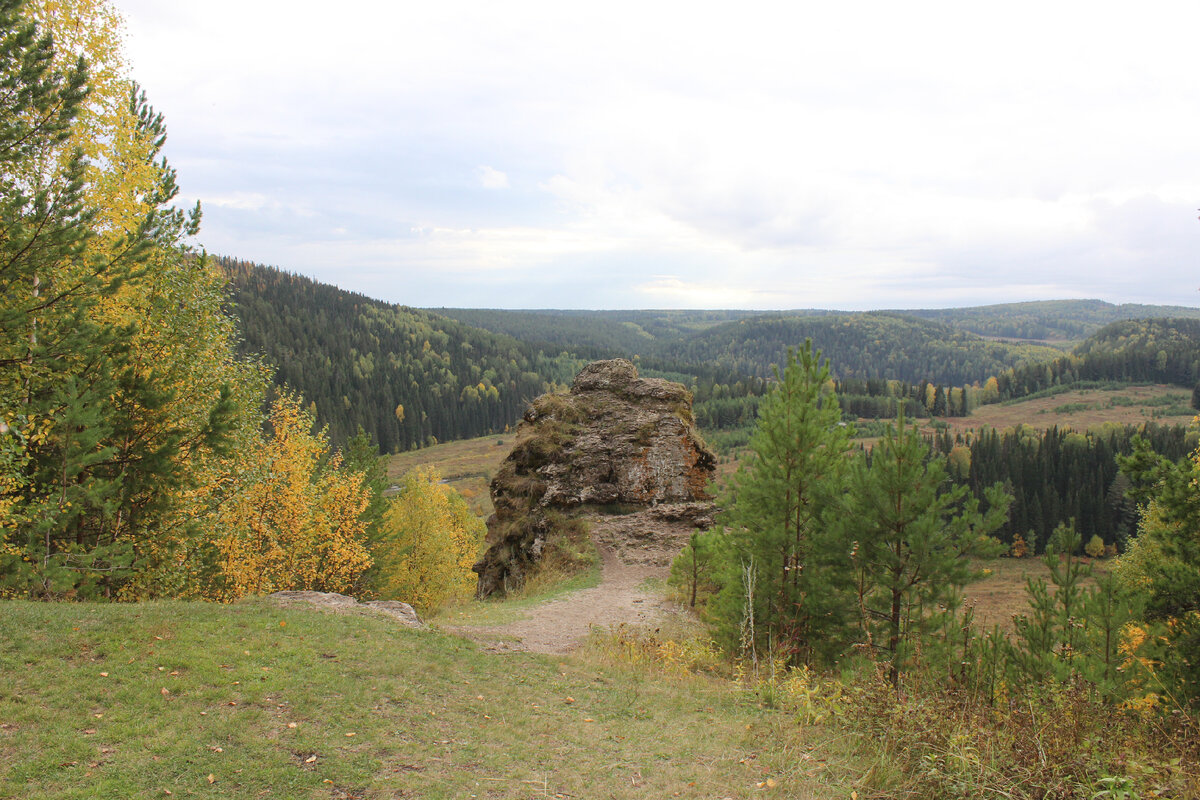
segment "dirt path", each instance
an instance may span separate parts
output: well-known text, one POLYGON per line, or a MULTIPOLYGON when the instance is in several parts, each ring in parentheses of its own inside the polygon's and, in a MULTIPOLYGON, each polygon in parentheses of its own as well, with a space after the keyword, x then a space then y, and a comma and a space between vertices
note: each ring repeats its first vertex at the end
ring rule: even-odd
POLYGON ((659 564, 631 563, 621 558, 613 548, 602 545, 598 547, 602 560, 602 577, 599 586, 581 590, 528 609, 524 619, 496 626, 455 626, 447 629, 483 643, 486 649, 494 652, 517 651, 562 654, 576 648, 584 641, 593 625, 607 627, 625 623, 633 625, 650 625, 671 613, 670 606, 659 597, 640 588, 648 578, 665 578, 669 569, 659 564))

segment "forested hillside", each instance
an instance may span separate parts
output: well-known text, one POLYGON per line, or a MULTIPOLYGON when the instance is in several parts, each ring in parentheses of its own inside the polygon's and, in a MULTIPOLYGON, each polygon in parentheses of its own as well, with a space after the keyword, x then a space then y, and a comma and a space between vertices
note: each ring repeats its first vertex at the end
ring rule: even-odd
POLYGON ((787 347, 802 344, 807 337, 831 360, 837 378, 887 378, 915 383, 925 380, 957 385, 976 382, 1017 365, 1053 358, 1061 352, 1047 347, 992 342, 942 324, 886 313, 761 317, 721 324, 678 343, 672 350, 678 359, 694 362, 712 362, 749 375, 769 376, 772 364, 778 364, 787 347))
POLYGON ((1128 320, 1110 324, 1081 344, 1070 354, 1041 363, 1029 364, 997 375, 1000 398, 1017 398, 1081 381, 1140 382, 1168 383, 1193 388, 1200 380, 1200 320, 1187 318, 1128 320))
POLYGON ((895 312, 943 323, 984 336, 1006 338, 1057 341, 1078 340, 1092 335, 1105 325, 1122 320, 1134 320, 1161 317, 1183 317, 1200 318, 1200 309, 1180 306, 1156 306, 1137 304, 1112 304, 1098 300, 1053 300, 991 305, 965 308, 904 310, 895 312))
POLYGON ((469 324, 512 335, 543 347, 565 349, 597 356, 641 356, 644 365, 681 374, 701 368, 739 377, 770 377, 772 365, 780 363, 788 346, 799 346, 808 337, 832 361, 837 378, 886 378, 918 383, 922 381, 956 385, 985 381, 988 377, 1023 364, 1051 360, 1062 352, 1045 346, 990 342, 949 322, 959 310, 965 318, 1001 323, 1006 317, 1002 310, 992 317, 987 308, 948 310, 946 323, 917 318, 926 312, 879 312, 855 313, 807 310, 777 312, 717 311, 524 311, 444 309, 440 312, 469 324))
MULTIPOLYGON (((993 336, 1060 337, 1097 329, 1102 320, 1121 314, 1142 315, 1168 307, 1113 305, 1097 301, 1057 301, 900 313, 704 311, 600 311, 460 309, 420 310, 385 303, 281 271, 229 259, 217 259, 233 283, 232 307, 241 320, 243 354, 259 354, 278 369, 275 380, 303 394, 338 443, 362 426, 388 453, 443 440, 480 436, 515 423, 529 400, 554 385, 567 383, 584 361, 612 357, 634 357, 644 373, 680 381, 693 388, 697 423, 710 432, 739 431, 728 443, 743 443, 774 364, 809 337, 831 362, 846 411, 867 418, 895 416, 898 401, 907 397, 911 415, 961 416, 979 403, 1015 398, 1080 380, 1168 382, 1191 386, 1198 371, 1195 350, 1200 320, 1120 322, 1110 325, 1070 354, 1042 345, 987 340, 962 328, 971 327, 993 336)), ((1198 309, 1179 309, 1186 315, 1200 314, 1198 309)))
POLYGON ((683 338, 723 323, 763 315, 761 311, 727 310, 652 310, 618 311, 453 309, 434 309, 438 313, 467 324, 497 333, 503 333, 552 351, 566 349, 590 356, 602 357, 617 354, 624 356, 662 357, 672 355, 671 345, 683 338))
POLYGON ((297 275, 233 259, 219 258, 217 262, 230 279, 232 309, 241 321, 241 353, 259 355, 276 368, 275 382, 298 392, 315 407, 320 424, 328 425, 332 441, 343 442, 361 426, 388 453, 441 440, 465 438, 502 430, 519 419, 530 399, 572 379, 583 362, 567 354, 545 355, 536 347, 428 312, 381 302, 297 275))
MULTIPOLYGON (((516 311, 489 309, 434 309, 438 313, 481 328, 511 335, 522 340, 567 348, 583 342, 602 348, 618 348, 643 355, 666 355, 665 346, 723 323, 756 317, 847 316, 851 313, 826 310, 747 311, 731 310, 690 310, 596 311, 550 310, 516 311)), ((1085 339, 1112 322, 1169 317, 1200 318, 1200 307, 1113 304, 1098 300, 1047 300, 958 308, 932 309, 895 309, 876 312, 936 322, 985 337, 1044 341, 1058 345, 1085 339)))
POLYGON ((888 378, 917 383, 924 380, 945 384, 971 383, 1025 363, 1048 360, 1060 356, 1062 351, 1044 346, 991 342, 952 326, 896 312, 847 313, 810 310, 781 312, 708 311, 518 311, 449 309, 442 312, 458 320, 496 332, 507 333, 543 347, 566 348, 591 355, 640 355, 645 366, 681 373, 702 369, 743 377, 770 377, 772 365, 780 363, 787 348, 810 338, 833 364, 838 378, 888 378))

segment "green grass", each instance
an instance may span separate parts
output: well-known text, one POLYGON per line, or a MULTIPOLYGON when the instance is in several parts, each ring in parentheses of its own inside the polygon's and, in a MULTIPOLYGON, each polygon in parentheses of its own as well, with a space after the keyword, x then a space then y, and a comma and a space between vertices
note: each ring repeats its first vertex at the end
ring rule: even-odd
POLYGON ((260 600, 230 606, 176 602, 119 605, 3 603, 0 617, 0 798, 186 797, 383 798, 673 797, 849 797, 854 778, 843 749, 828 745, 821 729, 801 727, 791 716, 763 708, 726 682, 698 677, 667 679, 642 670, 585 660, 481 653, 474 644, 434 631, 408 630, 383 617, 332 614, 301 608, 279 608, 260 600))

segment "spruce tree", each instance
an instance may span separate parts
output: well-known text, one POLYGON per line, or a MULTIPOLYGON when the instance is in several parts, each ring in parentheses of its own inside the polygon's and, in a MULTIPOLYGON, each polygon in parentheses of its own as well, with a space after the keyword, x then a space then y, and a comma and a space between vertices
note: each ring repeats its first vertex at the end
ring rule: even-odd
MULTIPOLYGON (((226 392, 196 430, 184 432, 167 406, 173 395, 151 358, 138 362, 134 342, 138 325, 105 314, 123 289, 144 278, 155 252, 169 246, 188 225, 178 211, 151 209, 133 230, 105 239, 97 216, 105 210, 88 201, 84 175, 89 166, 78 147, 67 151, 88 93, 86 64, 81 57, 62 70, 51 37, 40 35, 20 1, 0 0, 0 233, 0 418, 8 438, 0 451, 20 450, 22 458, 5 466, 13 471, 0 478, 0 506, 9 511, 1 522, 6 591, 41 596, 102 594, 109 596, 145 553, 137 541, 170 503, 169 489, 178 486, 187 473, 178 452, 189 432, 194 443, 214 444, 230 408, 226 392)), ((139 135, 161 137, 161 120, 135 97, 139 135)), ((165 172, 163 203, 173 190, 173 173, 165 172)))

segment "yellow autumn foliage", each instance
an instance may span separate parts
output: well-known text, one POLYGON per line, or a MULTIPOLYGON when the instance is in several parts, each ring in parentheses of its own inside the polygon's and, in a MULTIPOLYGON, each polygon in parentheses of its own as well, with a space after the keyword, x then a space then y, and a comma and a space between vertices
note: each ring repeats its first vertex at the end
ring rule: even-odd
POLYGON ((223 534, 217 543, 221 579, 213 593, 221 599, 235 599, 245 595, 291 589, 348 592, 371 562, 366 546, 366 524, 361 518, 371 495, 359 474, 342 469, 339 454, 324 461, 330 447, 324 433, 312 433, 314 419, 297 398, 283 395, 273 403, 269 419, 272 433, 247 463, 248 478, 221 507, 217 518, 223 534))
POLYGON ((376 562, 374 588, 381 598, 401 600, 427 612, 434 610, 451 600, 470 596, 476 586, 476 576, 470 569, 479 557, 486 531, 483 521, 472 513, 466 501, 450 487, 442 484, 437 470, 427 468, 413 471, 402 480, 399 493, 391 498, 383 519, 381 537, 371 552, 376 562))

